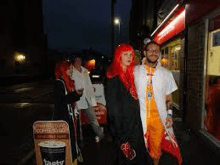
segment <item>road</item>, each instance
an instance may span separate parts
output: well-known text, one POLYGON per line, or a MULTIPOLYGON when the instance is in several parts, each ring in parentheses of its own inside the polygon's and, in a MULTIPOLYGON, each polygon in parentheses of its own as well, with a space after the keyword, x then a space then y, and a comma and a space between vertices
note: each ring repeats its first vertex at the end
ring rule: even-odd
MULTIPOLYGON (((35 121, 44 120, 51 120, 52 113, 54 109, 53 90, 53 80, 46 80, 37 82, 27 83, 6 87, 0 87, 0 108, 1 112, 0 119, 1 122, 0 127, 0 133, 2 150, 4 151, 1 156, 0 165, 35 165, 35 155, 34 148, 33 131, 32 126, 35 121)), ((107 165, 115 157, 115 153, 114 146, 110 143, 102 143, 102 145, 96 145, 94 135, 90 127, 85 126, 86 130, 84 136, 85 139, 83 153, 83 157, 84 161, 83 165, 91 164, 103 164, 107 165)))
POLYGON ((33 130, 32 127, 34 122, 40 120, 50 120, 54 108, 53 101, 53 80, 44 80, 42 81, 34 82, 17 85, 9 86, 0 88, 0 108, 1 112, 0 119, 0 131, 1 143, 2 151, 4 151, 1 156, 0 165, 18 165, 27 164, 27 159, 34 156, 33 130))

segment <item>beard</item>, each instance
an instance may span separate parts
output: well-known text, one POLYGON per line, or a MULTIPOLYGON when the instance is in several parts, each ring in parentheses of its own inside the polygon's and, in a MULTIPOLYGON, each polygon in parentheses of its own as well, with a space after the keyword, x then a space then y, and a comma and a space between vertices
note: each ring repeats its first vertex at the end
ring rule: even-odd
POLYGON ((158 58, 154 61, 153 61, 147 57, 146 59, 148 63, 155 64, 157 64, 159 58, 158 58))

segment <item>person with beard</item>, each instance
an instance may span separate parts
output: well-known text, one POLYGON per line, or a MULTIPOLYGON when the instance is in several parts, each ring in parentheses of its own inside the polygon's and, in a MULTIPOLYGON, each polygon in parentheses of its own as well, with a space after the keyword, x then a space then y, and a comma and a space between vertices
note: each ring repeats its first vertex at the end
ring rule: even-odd
POLYGON ((178 163, 181 164, 182 160, 179 148, 174 135, 172 125, 173 125, 172 112, 172 92, 177 90, 177 86, 174 80, 172 73, 167 69, 162 67, 160 63, 160 45, 154 41, 150 41, 144 48, 145 60, 143 64, 135 67, 134 72, 134 77, 140 105, 140 111, 143 128, 144 134, 145 144, 155 165, 158 165, 160 158, 162 154, 162 150, 167 153, 169 153, 178 158, 178 163))
POLYGON ((134 59, 135 57, 133 48, 127 44, 120 44, 115 48, 114 58, 112 63, 107 70, 107 79, 106 94, 107 116, 107 120, 110 131, 113 141, 117 148, 116 153, 117 157, 114 163, 116 165, 151 165, 151 159, 145 147, 143 135, 143 131, 141 123, 140 112, 136 90, 134 82, 133 72, 134 66, 134 59))

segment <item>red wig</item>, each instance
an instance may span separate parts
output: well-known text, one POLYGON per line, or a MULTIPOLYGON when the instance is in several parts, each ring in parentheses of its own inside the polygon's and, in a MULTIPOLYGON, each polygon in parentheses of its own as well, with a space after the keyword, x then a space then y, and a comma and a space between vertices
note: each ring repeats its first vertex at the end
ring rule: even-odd
POLYGON ((67 70, 71 67, 71 63, 70 63, 67 61, 60 61, 56 64, 55 69, 55 75, 56 79, 62 78, 64 80, 67 91, 70 92, 75 90, 75 86, 73 81, 71 79, 66 73, 67 70))
POLYGON ((119 45, 118 45, 116 49, 115 49, 113 62, 112 63, 107 70, 107 74, 106 74, 109 79, 114 77, 115 76, 119 76, 119 78, 123 83, 126 88, 127 89, 128 89, 132 96, 136 99, 137 99, 137 94, 136 89, 134 83, 134 77, 133 73, 134 67, 134 60, 135 56, 133 48, 128 44, 121 44, 119 45), (121 61, 121 57, 123 53, 124 52, 131 52, 132 56, 132 60, 130 65, 129 66, 128 65, 125 73, 123 69, 122 68, 121 61))

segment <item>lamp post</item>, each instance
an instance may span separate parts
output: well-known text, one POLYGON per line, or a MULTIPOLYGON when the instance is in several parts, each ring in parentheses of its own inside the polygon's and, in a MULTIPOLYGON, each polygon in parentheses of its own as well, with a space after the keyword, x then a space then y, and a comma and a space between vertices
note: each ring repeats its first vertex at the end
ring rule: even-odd
POLYGON ((113 57, 114 49, 114 4, 115 4, 117 0, 111 0, 111 54, 113 57))
POLYGON ((118 41, 120 42, 120 40, 121 26, 120 28, 121 24, 121 21, 119 17, 115 17, 114 20, 114 25, 116 25, 116 29, 115 27, 116 30, 118 25, 118 30, 116 32, 118 31, 118 33, 115 33, 115 38, 116 44, 120 44, 116 41, 118 41))
POLYGON ((119 18, 116 17, 114 20, 114 23, 119 26, 119 35, 120 33, 120 26, 121 22, 119 18))

